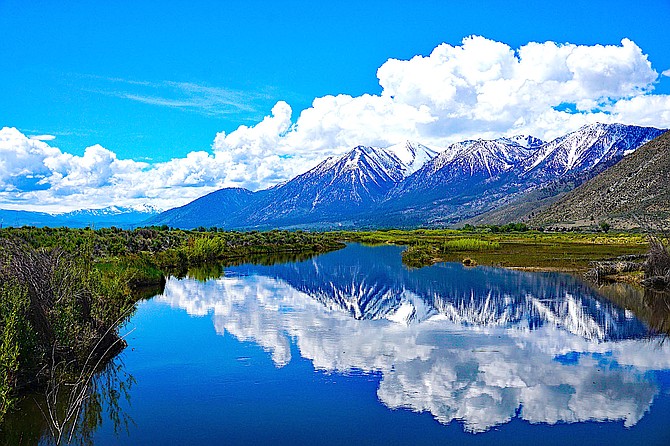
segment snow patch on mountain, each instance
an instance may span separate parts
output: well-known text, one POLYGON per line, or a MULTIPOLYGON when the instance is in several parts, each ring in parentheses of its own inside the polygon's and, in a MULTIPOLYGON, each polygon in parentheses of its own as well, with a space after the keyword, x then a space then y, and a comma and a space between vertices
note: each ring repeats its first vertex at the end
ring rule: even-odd
POLYGON ((395 155, 405 166, 403 173, 404 177, 411 175, 425 165, 429 161, 437 156, 438 152, 420 143, 409 141, 404 141, 406 142, 387 147, 385 150, 395 155))

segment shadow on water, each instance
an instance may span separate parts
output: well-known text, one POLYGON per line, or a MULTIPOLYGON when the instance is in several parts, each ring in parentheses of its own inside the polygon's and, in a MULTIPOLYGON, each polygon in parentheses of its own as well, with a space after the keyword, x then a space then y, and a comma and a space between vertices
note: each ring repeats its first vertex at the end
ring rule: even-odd
POLYGON ((67 411, 72 408, 67 406, 71 395, 67 386, 61 388, 55 407, 49 407, 48 397, 43 393, 35 393, 27 395, 13 412, 7 415, 0 437, 0 444, 13 445, 32 445, 36 444, 47 445, 61 444, 82 445, 92 445, 95 432, 105 423, 109 422, 113 432, 118 436, 128 432, 128 428, 133 422, 123 407, 130 403, 130 392, 136 380, 125 371, 123 362, 119 357, 106 364, 105 368, 94 376, 88 387, 80 409, 76 424, 64 423, 63 429, 65 433, 59 444, 56 424, 63 423, 67 411), (49 417, 50 409, 54 415, 55 423, 49 417))
POLYGON ((636 317, 648 325, 651 331, 658 334, 666 337, 670 336, 670 293, 635 286, 623 283, 613 283, 597 286, 597 291, 609 300, 621 307, 633 312, 636 317))
POLYGON ((189 268, 186 275, 201 282, 213 279, 217 279, 223 276, 225 267, 230 267, 246 265, 272 266, 277 264, 301 262, 308 260, 320 254, 320 253, 309 251, 303 251, 299 252, 283 252, 254 254, 227 260, 224 264, 211 263, 189 268))

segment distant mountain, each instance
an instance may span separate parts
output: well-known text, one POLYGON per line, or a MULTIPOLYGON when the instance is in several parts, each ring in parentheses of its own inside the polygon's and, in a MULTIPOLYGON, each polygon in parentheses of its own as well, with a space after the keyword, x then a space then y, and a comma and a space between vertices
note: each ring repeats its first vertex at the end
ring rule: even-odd
MULTIPOLYGON (((583 183, 607 170, 629 156, 645 143, 662 135, 667 131, 647 127, 627 126, 619 124, 594 124, 554 141, 541 148, 535 156, 524 163, 524 170, 519 176, 529 189, 524 193, 517 195, 486 212, 465 220, 461 223, 480 224, 503 224, 512 221, 524 221, 537 222, 537 215, 561 199, 568 193, 583 183)), ((559 217, 555 222, 560 221, 567 222, 559 217)))
POLYGON ((187 228, 212 225, 234 228, 262 228, 328 224, 335 225, 349 222, 369 211, 374 204, 383 200, 389 191, 438 153, 418 143, 406 142, 386 149, 358 146, 338 158, 332 157, 325 160, 311 170, 275 187, 254 193, 243 189, 222 189, 181 207, 166 212, 150 220, 150 224, 163 224, 187 228))
POLYGON ((309 223, 346 221, 368 211, 372 205, 383 200, 391 189, 404 180, 407 175, 425 161, 436 155, 432 150, 419 145, 406 144, 387 149, 359 146, 339 158, 329 158, 313 169, 276 188, 271 189, 249 214, 247 220, 247 224, 278 224, 297 225, 309 223))
POLYGON ((616 227, 636 227, 648 220, 655 222, 670 222, 670 131, 645 144, 620 162, 568 193, 555 203, 533 217, 532 222, 539 225, 584 226, 593 225, 605 220, 616 227))
POLYGON ((134 208, 113 206, 100 209, 79 210, 66 213, 52 214, 37 212, 6 210, 0 210, 0 220, 3 226, 11 226, 18 227, 22 226, 51 227, 71 227, 75 228, 86 227, 108 227, 115 226, 121 228, 128 228, 141 225, 149 218, 158 214, 160 210, 147 206, 138 209, 134 208))
POLYGON ((46 226, 62 226, 57 218, 47 213, 24 211, 10 210, 0 209, 0 227, 10 227, 33 226, 41 227, 46 226))
POLYGON ((223 189, 179 208, 168 211, 150 220, 154 224, 165 224, 177 227, 216 226, 233 229, 297 228, 446 226, 472 219, 489 217, 501 220, 517 220, 524 215, 531 215, 555 201, 561 196, 616 163, 643 144, 662 134, 664 130, 618 124, 592 124, 547 143, 531 136, 520 136, 488 140, 469 140, 451 145, 438 152, 417 143, 407 142, 386 148, 358 146, 339 158, 329 158, 311 170, 287 182, 265 190, 254 192, 238 189, 223 189))
POLYGON ((397 157, 403 164, 402 171, 404 178, 412 174, 424 166, 428 162, 437 156, 438 152, 422 144, 410 141, 406 141, 403 143, 391 146, 385 149, 386 151, 391 153, 397 157))
POLYGON ((662 130, 645 127, 630 126, 619 124, 598 124, 587 125, 576 131, 542 146, 530 157, 524 160, 521 165, 522 174, 527 177, 532 177, 536 180, 552 179, 571 173, 590 170, 599 165, 608 164, 616 162, 646 142, 662 134, 662 130))
POLYGON ((415 199, 428 196, 435 198, 457 195, 467 191, 467 187, 486 183, 503 173, 511 170, 533 154, 543 141, 530 137, 522 137, 518 139, 503 138, 489 141, 483 140, 467 141, 451 145, 393 190, 390 196, 391 199, 409 196, 415 199), (532 145, 523 144, 530 141, 532 145))
POLYGON ((202 226, 208 228, 213 226, 222 227, 236 227, 235 223, 241 218, 238 212, 253 203, 256 197, 260 192, 255 193, 243 188, 224 188, 201 197, 183 206, 171 209, 151 217, 147 223, 151 225, 165 225, 190 229, 202 226))

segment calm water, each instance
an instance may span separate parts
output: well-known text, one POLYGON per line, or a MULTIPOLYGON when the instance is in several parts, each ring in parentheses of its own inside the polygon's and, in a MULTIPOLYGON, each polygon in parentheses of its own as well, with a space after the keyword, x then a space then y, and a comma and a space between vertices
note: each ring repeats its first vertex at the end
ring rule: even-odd
POLYGON ((119 398, 115 406, 128 422, 127 429, 115 434, 114 424, 103 414, 101 427, 93 433, 94 444, 498 444, 621 444, 670 445, 670 344, 650 335, 648 327, 630 312, 615 305, 569 275, 528 273, 484 267, 465 268, 459 264, 443 264, 411 271, 401 265, 400 248, 354 246, 305 261, 266 266, 248 265, 226 268, 224 277, 209 280, 169 279, 163 294, 141 304, 126 329, 129 346, 116 362, 120 372, 111 386, 128 385, 127 400, 119 398))

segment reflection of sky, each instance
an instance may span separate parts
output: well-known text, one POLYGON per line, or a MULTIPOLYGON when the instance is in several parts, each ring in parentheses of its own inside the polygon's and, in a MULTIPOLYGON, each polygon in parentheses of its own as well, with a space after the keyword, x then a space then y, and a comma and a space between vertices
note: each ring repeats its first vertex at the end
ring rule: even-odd
MULTIPOLYGON (((468 430, 478 432, 519 417, 533 423, 622 420, 627 427, 636 424, 649 408, 658 390, 651 370, 670 369, 670 348, 636 338, 613 341, 590 336, 595 331, 576 332, 562 323, 547 323, 555 316, 553 310, 542 313, 547 320, 530 328, 527 319, 516 319, 516 325, 491 323, 491 317, 481 324, 464 323, 453 315, 473 310, 465 302, 479 301, 481 296, 456 302, 434 292, 433 299, 419 298, 420 290, 405 287, 399 296, 389 287, 352 285, 353 295, 345 296, 340 289, 329 302, 323 291, 329 287, 321 283, 316 288, 316 296, 307 293, 314 283, 299 290, 278 274, 263 275, 248 268, 245 276, 237 275, 204 283, 189 279, 168 281, 164 295, 156 298, 195 315, 212 314, 217 333, 227 331, 240 340, 255 342, 269 352, 276 366, 282 367, 291 360, 291 342, 295 343, 301 355, 311 360, 317 369, 342 372, 356 370, 381 372, 382 378, 377 394, 387 407, 429 412, 443 424, 455 419, 462 420, 468 430), (365 318, 366 312, 352 313, 351 308, 366 308, 361 299, 376 308, 374 317, 365 318), (383 306, 383 300, 374 299, 375 292, 393 301, 392 305, 383 306)), ((606 326, 617 317, 594 314, 595 303, 584 303, 574 296, 568 312, 576 326, 589 326, 600 320, 607 323, 596 326, 604 333, 614 329, 606 326)), ((490 315, 505 315, 495 305, 509 301, 484 298, 490 315)), ((551 302, 544 302, 548 308, 559 308, 551 302)), ((560 296, 561 283, 554 286, 560 296)), ((531 300, 535 296, 524 296, 524 302, 531 300)))

